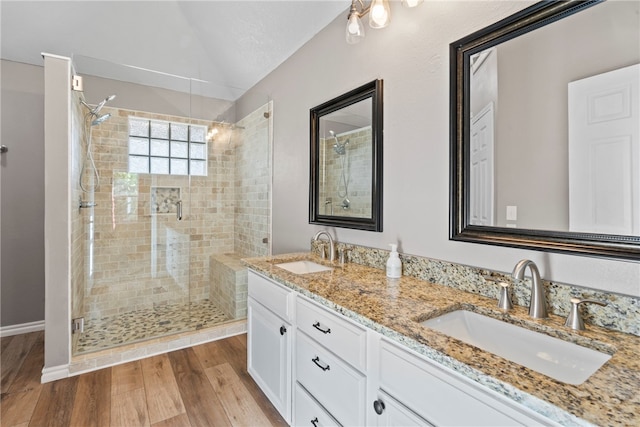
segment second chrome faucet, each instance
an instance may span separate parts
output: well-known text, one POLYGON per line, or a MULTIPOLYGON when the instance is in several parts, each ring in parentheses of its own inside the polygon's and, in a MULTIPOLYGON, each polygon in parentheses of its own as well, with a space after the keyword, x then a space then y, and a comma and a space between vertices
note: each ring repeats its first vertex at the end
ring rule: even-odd
POLYGON ((523 259, 516 264, 512 273, 512 278, 522 281, 524 278, 524 274, 527 267, 529 267, 531 274, 532 285, 531 286, 531 296, 529 310, 529 315, 534 318, 544 318, 548 317, 544 289, 538 268, 532 260, 523 259))

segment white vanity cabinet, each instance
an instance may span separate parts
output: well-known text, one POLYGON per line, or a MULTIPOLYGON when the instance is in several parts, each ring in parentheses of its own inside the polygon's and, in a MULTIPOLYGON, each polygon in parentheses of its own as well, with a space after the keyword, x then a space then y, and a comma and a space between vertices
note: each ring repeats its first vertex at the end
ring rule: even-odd
POLYGON ((545 417, 403 346, 360 324, 250 270, 249 275, 248 371, 285 419, 293 425, 315 427, 333 425, 403 426, 420 425, 449 426, 475 426, 558 425, 545 417))
POLYGON ((252 377, 282 416, 287 422, 291 424, 291 401, 292 369, 291 362, 293 331, 292 323, 293 319, 293 291, 282 286, 255 273, 250 270, 248 274, 248 314, 247 371, 252 377))

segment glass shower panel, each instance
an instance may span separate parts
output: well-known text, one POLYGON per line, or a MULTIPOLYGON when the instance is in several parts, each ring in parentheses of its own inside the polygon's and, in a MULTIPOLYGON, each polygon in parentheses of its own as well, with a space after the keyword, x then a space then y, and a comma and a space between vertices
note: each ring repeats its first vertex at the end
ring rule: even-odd
POLYGON ((75 200, 82 201, 82 209, 72 205, 73 236, 72 295, 74 318, 84 318, 85 332, 74 336, 74 355, 186 331, 191 331, 246 318, 246 268, 240 262, 241 258, 270 254, 271 207, 272 103, 255 95, 255 109, 250 108, 237 119, 235 100, 243 90, 137 69, 82 56, 74 56, 75 71, 84 77, 84 93, 73 92, 73 145, 74 177, 71 184, 75 200), (109 118, 89 127, 90 111, 79 100, 94 106, 111 93, 135 95, 112 99, 101 108, 100 114, 111 114, 109 118), (79 185, 80 175, 84 176, 91 191, 82 191, 79 185), (87 152, 92 154, 98 174, 92 175, 87 152))
POLYGON ((191 316, 190 280, 191 186, 189 173, 171 173, 171 127, 188 130, 192 120, 190 112, 190 81, 177 78, 170 88, 154 87, 155 74, 76 55, 73 59, 76 72, 84 77, 84 93, 73 92, 73 156, 76 176, 70 184, 84 207, 72 211, 74 235, 72 252, 74 257, 72 279, 73 318, 84 318, 84 332, 73 337, 75 355, 195 329, 191 316), (89 109, 82 105, 80 99, 93 106, 110 94, 117 95, 101 109, 100 114, 110 113, 110 117, 95 126, 89 109), (132 84, 136 85, 137 98, 117 97, 131 89, 132 84), (81 179, 92 182, 84 191, 78 187, 81 179), (159 108, 156 99, 163 99, 170 106, 159 108), (128 84, 123 84, 123 76, 132 72, 128 84))

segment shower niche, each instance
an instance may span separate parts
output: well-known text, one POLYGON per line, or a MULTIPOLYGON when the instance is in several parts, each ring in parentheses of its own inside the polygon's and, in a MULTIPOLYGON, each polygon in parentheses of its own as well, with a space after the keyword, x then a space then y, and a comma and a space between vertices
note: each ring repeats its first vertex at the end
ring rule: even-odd
POLYGON ((315 224, 382 232, 382 186, 383 84, 382 80, 375 80, 371 82, 330 100, 310 110, 310 206, 309 223, 315 224))

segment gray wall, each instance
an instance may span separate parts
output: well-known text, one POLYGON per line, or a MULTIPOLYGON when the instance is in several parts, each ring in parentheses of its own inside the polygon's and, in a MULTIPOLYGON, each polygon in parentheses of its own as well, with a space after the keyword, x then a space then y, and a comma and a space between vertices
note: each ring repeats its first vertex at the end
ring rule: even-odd
POLYGON ((0 301, 0 326, 6 326, 44 320, 44 106, 44 80, 42 67, 1 60, 0 64, 1 70, 0 94, 2 114, 0 124, 2 144, 9 146, 9 152, 2 156, 2 172, 1 243, 2 247, 0 301))
MULTIPOLYGON (((383 30, 367 30, 367 37, 359 45, 347 45, 344 40, 345 16, 339 17, 251 90, 269 94, 274 103, 275 118, 274 125, 273 254, 309 249, 310 236, 323 227, 308 225, 309 109, 376 78, 384 78, 384 232, 378 233, 336 228, 330 231, 340 241, 387 249, 389 243, 398 241, 402 252, 506 272, 510 272, 519 259, 528 258, 537 262, 544 277, 565 283, 610 290, 640 296, 640 264, 448 241, 449 187, 449 43, 519 10, 534 2, 426 2, 416 9, 404 9, 395 1, 392 5, 393 23, 383 30)), ((256 107, 250 92, 235 106, 239 117, 256 107)))

